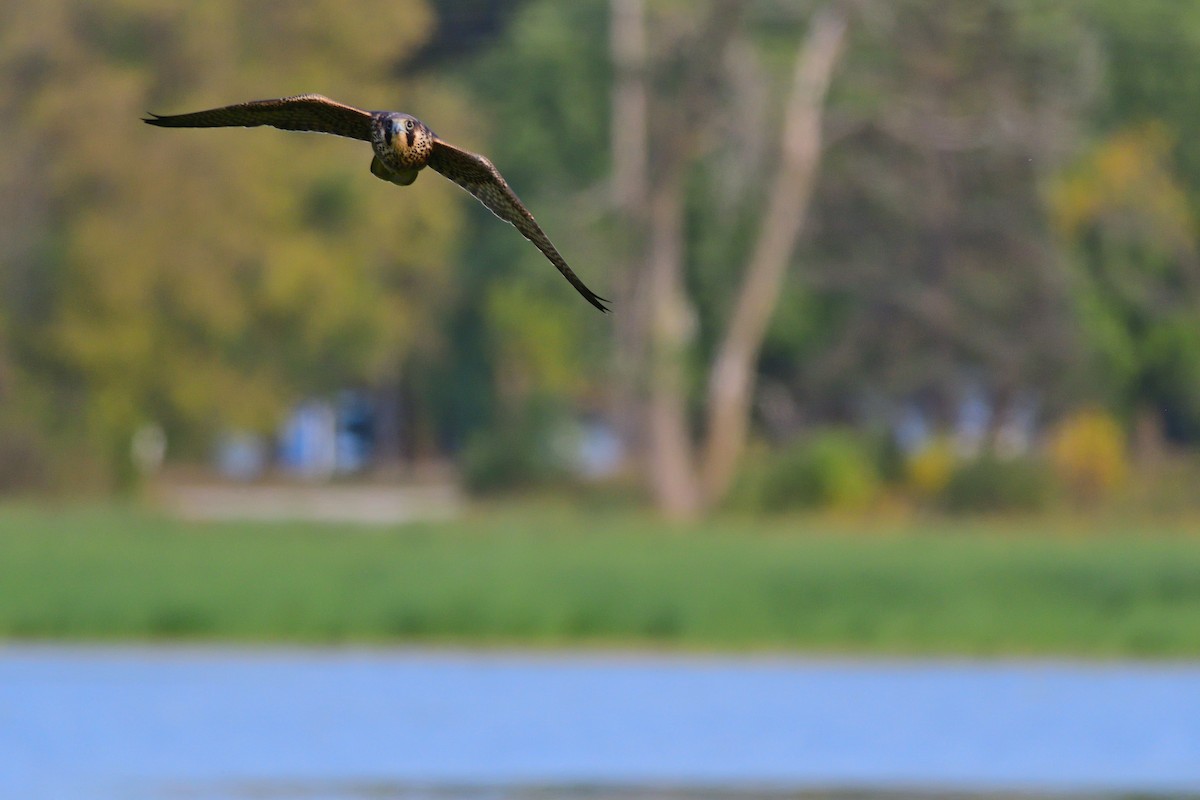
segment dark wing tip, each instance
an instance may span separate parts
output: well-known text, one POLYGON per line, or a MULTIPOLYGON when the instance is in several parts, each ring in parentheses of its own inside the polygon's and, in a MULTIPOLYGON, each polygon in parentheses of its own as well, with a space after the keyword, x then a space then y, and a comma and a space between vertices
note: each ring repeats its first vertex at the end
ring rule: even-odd
POLYGON ((611 313, 611 301, 598 295, 590 290, 568 267, 564 270, 560 268, 564 275, 581 296, 582 296, 593 306, 598 309, 603 313, 611 313))
POLYGON ((610 313, 609 301, 591 291, 573 272, 491 161, 485 156, 462 149, 434 135, 434 147, 429 160, 429 166, 470 193, 500 219, 516 227, 524 237, 535 245, 581 295, 594 307, 604 313, 610 313))
POLYGON ((160 127, 186 127, 179 124, 178 119, 178 115, 159 115, 151 112, 147 112, 147 116, 141 119, 144 123, 160 127))

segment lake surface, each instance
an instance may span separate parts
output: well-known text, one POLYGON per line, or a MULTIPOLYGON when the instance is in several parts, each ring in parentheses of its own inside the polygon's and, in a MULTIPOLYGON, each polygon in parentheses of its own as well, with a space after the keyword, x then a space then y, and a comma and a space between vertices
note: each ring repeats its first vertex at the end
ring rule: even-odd
POLYGON ((520 797, 641 798, 826 796, 827 792, 899 792, 921 797, 944 792, 1180 796, 1200 793, 1200 665, 1049 662, 868 661, 594 654, 533 654, 420 651, 45 647, 0 645, 0 798, 449 798, 475 800, 520 797))

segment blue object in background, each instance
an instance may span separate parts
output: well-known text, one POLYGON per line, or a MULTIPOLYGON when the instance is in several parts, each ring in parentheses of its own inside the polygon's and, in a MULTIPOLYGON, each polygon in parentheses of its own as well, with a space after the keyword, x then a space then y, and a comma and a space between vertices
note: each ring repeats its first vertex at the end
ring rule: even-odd
POLYGON ((217 471, 225 478, 237 481, 252 481, 261 477, 268 465, 269 457, 267 447, 261 436, 246 431, 227 431, 218 438, 215 448, 215 459, 217 471))
POLYGON ((338 393, 334 401, 311 399, 297 406, 289 416, 279 434, 279 465, 290 474, 314 480, 327 479, 335 475, 357 473, 369 467, 374 448, 375 412, 368 396, 363 392, 348 390, 338 393))
POLYGON ((301 404, 292 412, 281 431, 279 452, 280 466, 292 474, 311 479, 326 479, 334 473, 336 453, 336 418, 331 404, 324 401, 310 400, 301 404))
POLYGON ((335 471, 340 474, 348 474, 362 471, 369 466, 375 447, 376 423, 375 409, 368 395, 360 391, 345 390, 338 395, 335 408, 336 420, 335 471))

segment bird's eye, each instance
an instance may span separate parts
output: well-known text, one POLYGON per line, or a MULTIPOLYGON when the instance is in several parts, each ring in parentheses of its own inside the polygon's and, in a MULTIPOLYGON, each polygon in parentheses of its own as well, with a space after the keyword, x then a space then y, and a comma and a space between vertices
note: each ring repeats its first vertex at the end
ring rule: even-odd
POLYGON ((407 120, 406 123, 406 130, 411 131, 414 129, 414 122, 411 120, 407 120))

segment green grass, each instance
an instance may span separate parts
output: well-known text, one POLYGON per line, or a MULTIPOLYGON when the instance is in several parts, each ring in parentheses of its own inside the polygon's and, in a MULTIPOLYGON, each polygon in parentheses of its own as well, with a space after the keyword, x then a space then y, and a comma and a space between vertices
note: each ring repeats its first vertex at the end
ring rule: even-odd
POLYGON ((0 639, 168 640, 573 645, 789 650, 810 652, 1184 656, 1200 655, 1200 540, 1182 523, 1143 527, 1058 521, 859 523, 798 519, 764 522, 724 519, 687 529, 669 528, 644 515, 526 506, 477 511, 463 521, 388 529, 296 524, 188 524, 126 509, 88 509, 54 512, 26 507, 0 508, 0 639))

